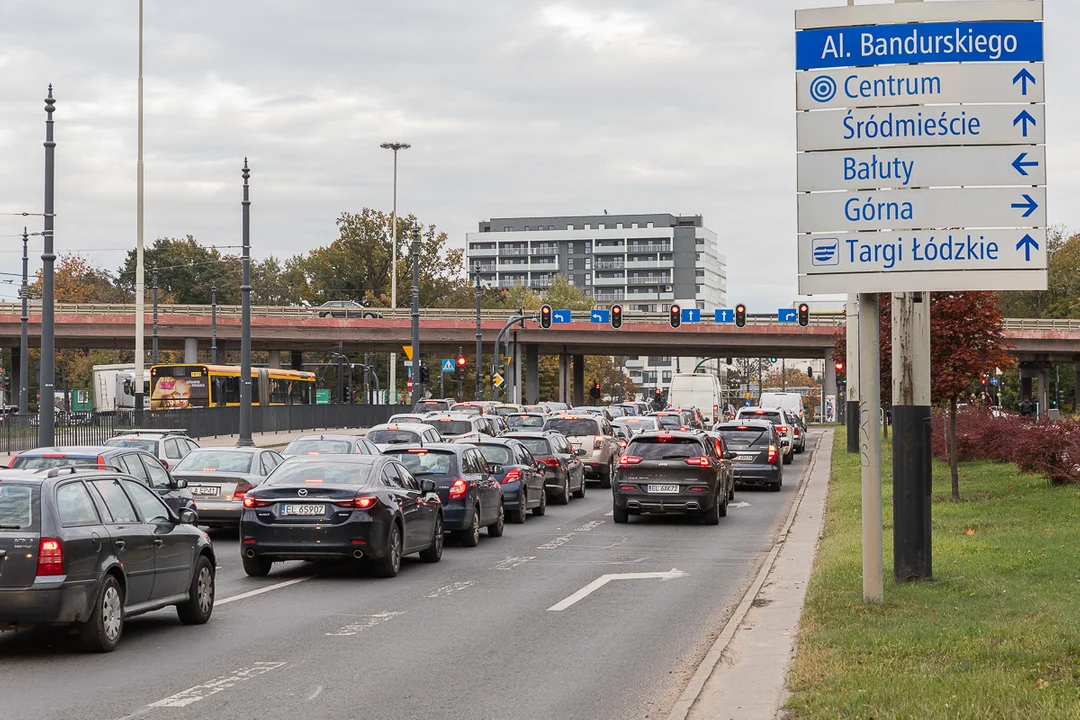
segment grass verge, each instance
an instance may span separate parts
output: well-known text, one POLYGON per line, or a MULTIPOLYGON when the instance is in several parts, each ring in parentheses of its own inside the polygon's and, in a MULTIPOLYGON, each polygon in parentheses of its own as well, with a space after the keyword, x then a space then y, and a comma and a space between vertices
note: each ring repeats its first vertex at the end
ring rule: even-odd
POLYGON ((834 433, 833 463, 825 526, 802 617, 797 654, 788 682, 793 692, 786 710, 796 718, 1080 718, 1080 490, 1075 485, 1049 489, 1045 480, 1020 474, 1014 466, 981 461, 961 464, 961 503, 949 502, 949 467, 935 460, 933 516, 934 580, 898 585, 892 579, 891 451, 883 447, 885 603, 872 607, 861 600, 861 495, 858 456, 846 453, 846 435, 834 433))

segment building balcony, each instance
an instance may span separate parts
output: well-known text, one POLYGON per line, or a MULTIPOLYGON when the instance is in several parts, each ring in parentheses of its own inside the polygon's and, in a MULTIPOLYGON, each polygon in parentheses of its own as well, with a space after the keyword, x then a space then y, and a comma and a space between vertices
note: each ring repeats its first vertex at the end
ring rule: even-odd
POLYGON ((558 259, 553 257, 545 257, 543 258, 532 258, 529 263, 530 267, 535 268, 539 267, 542 268, 557 268, 558 264, 558 259))
POLYGON ((624 245, 614 246, 603 246, 594 244, 592 251, 592 254, 597 255, 625 255, 626 251, 626 247, 624 245))
POLYGON ((632 261, 627 260, 625 264, 626 269, 640 269, 653 270, 674 269, 674 260, 648 260, 644 261, 640 260, 632 261))
POLYGON ((489 247, 491 248, 477 249, 468 249, 468 255, 469 259, 483 256, 484 257, 497 255, 499 251, 497 247, 489 247))
POLYGON ((640 244, 631 244, 627 246, 626 250, 628 254, 641 253, 673 252, 671 244, 665 243, 644 243, 640 244))
POLYGON ((623 302, 626 298, 624 292, 621 291, 617 292, 596 292, 594 298, 596 302, 604 303, 623 302))
POLYGON ((624 260, 606 260, 602 261, 598 260, 594 264, 594 268, 597 270, 620 270, 624 269, 624 260))
POLYGON ((626 278, 626 285, 667 285, 672 284, 671 277, 662 275, 631 275, 626 278))
POLYGON ((626 285, 626 278, 622 276, 614 277, 606 277, 596 276, 593 280, 594 286, 604 286, 608 287, 613 286, 617 286, 621 287, 626 285))
POLYGON ((512 247, 502 246, 497 253, 501 256, 528 256, 528 249, 523 247, 512 247))
POLYGON ((531 248, 530 254, 534 256, 558 256, 558 245, 538 245, 531 248))

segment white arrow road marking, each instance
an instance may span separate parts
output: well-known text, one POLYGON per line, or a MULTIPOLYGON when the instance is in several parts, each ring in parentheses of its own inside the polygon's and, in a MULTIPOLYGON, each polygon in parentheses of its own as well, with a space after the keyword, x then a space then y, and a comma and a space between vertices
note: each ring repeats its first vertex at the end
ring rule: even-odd
POLYGON ((728 505, 729 509, 734 508, 741 508, 750 507, 751 505, 750 503, 744 501, 728 505))
POLYGON ((286 665, 284 662, 256 662, 250 667, 239 669, 228 675, 222 676, 208 682, 193 687, 171 696, 150 704, 148 707, 184 707, 230 688, 239 683, 286 665))
POLYGON ((326 633, 327 636, 353 636, 390 620, 405 613, 402 611, 385 611, 346 625, 334 633, 326 633))
POLYGON ((447 585, 439 588, 432 593, 427 595, 428 598, 436 598, 445 596, 468 588, 474 585, 476 581, 465 581, 463 582, 455 582, 451 585, 447 585))
POLYGON ((493 569, 498 570, 510 570, 535 558, 535 556, 522 556, 518 557, 510 557, 498 563, 493 569))
POLYGON ((689 574, 685 572, 674 568, 666 572, 653 572, 606 574, 600 577, 558 603, 546 609, 555 612, 565 610, 605 585, 610 582, 616 580, 657 579, 664 581, 684 577, 689 574))

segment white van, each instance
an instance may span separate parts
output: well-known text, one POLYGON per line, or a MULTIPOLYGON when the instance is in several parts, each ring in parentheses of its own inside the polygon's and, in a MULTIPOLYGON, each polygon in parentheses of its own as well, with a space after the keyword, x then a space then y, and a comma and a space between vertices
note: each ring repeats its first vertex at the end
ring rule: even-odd
POLYGON ((668 406, 686 409, 693 408, 699 410, 709 426, 722 419, 722 408, 727 406, 722 397, 721 388, 718 378, 714 375, 705 373, 675 375, 671 382, 667 399, 668 406))
POLYGON ((796 418, 802 431, 801 443, 796 443, 799 453, 805 446, 805 440, 807 420, 805 415, 804 398, 800 393, 775 392, 762 392, 758 405, 763 408, 780 408, 785 410, 788 415, 796 418))

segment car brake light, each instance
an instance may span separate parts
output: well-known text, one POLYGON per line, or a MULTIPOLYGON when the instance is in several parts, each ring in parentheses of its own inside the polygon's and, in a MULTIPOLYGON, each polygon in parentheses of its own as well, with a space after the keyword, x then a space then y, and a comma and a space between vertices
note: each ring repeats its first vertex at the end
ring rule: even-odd
POLYGON ((770 444, 768 448, 768 457, 767 461, 770 463, 775 463, 778 456, 777 449, 775 445, 770 444))
POLYGON ((788 430, 787 426, 785 425, 781 425, 777 426, 777 431, 782 434, 787 432, 788 430))
POLYGON ((673 439, 672 435, 668 433, 658 434, 658 439, 662 441, 668 441, 673 439))
POLYGON ((51 459, 64 459, 68 456, 62 453, 45 453, 40 457, 51 459))
POLYGON ((685 460, 686 464, 695 466, 706 467, 710 466, 711 462, 708 457, 702 456, 689 458, 685 460))
POLYGON ((708 493, 709 489, 706 487, 690 487, 690 492, 704 493, 708 493))
POLYGON ((735 429, 742 431, 748 430, 750 428, 747 426, 737 426, 737 428, 735 429))
POLYGON ((169 468, 169 464, 167 460, 163 459, 159 459, 161 463, 165 468, 167 471, 169 468))
POLYGON ((42 537, 39 542, 39 553, 36 574, 39 576, 54 576, 63 575, 63 552, 62 545, 59 540, 50 538, 42 537))
POLYGON ((466 494, 467 488, 466 482, 464 478, 459 478, 454 481, 449 490, 449 499, 451 501, 463 498, 466 494))
POLYGON ((248 508, 256 508, 267 507, 271 504, 269 501, 259 500, 245 494, 242 499, 243 507, 248 508))
POLYGON ((559 467, 559 462, 557 458, 551 457, 543 458, 543 461, 548 467, 555 468, 559 467))
POLYGON ((754 412, 757 415, 763 415, 766 413, 762 410, 758 410, 754 412))
POLYGON ((98 470, 106 470, 107 468, 103 456, 99 455, 97 459, 98 470))
POLYGON ((395 431, 399 429, 396 425, 394 426, 389 426, 388 425, 387 430, 395 431))
POLYGON ((8 465, 9 468, 13 468, 15 462, 17 458, 17 455, 13 455, 9 460, 8 465))
POLYGON ((362 509, 367 509, 375 505, 378 500, 377 496, 363 495, 362 496, 358 496, 351 500, 341 501, 335 503, 337 506, 362 509))
POLYGON ((521 476, 521 470, 517 468, 513 468, 508 471, 503 478, 502 483, 507 483, 516 481, 520 480, 521 476))
POLYGON ((619 487, 620 492, 621 491, 633 491, 636 489, 635 486, 631 485, 623 485, 619 487))
POLYGON ((603 437, 597 434, 594 438, 594 450, 601 449, 603 442, 603 437))
POLYGON ((237 484, 233 492, 233 500, 241 500, 245 499, 247 491, 253 489, 253 486, 249 483, 245 481, 239 481, 237 484))
POLYGON ((642 462, 642 458, 638 456, 631 456, 625 455, 620 458, 619 463, 621 465, 634 465, 638 464, 642 462))
POLYGON ((680 426, 680 431, 686 431, 687 429, 687 427, 685 426, 680 426))
POLYGON ((429 452, 425 449, 411 448, 406 451, 410 454, 425 455, 429 452))

